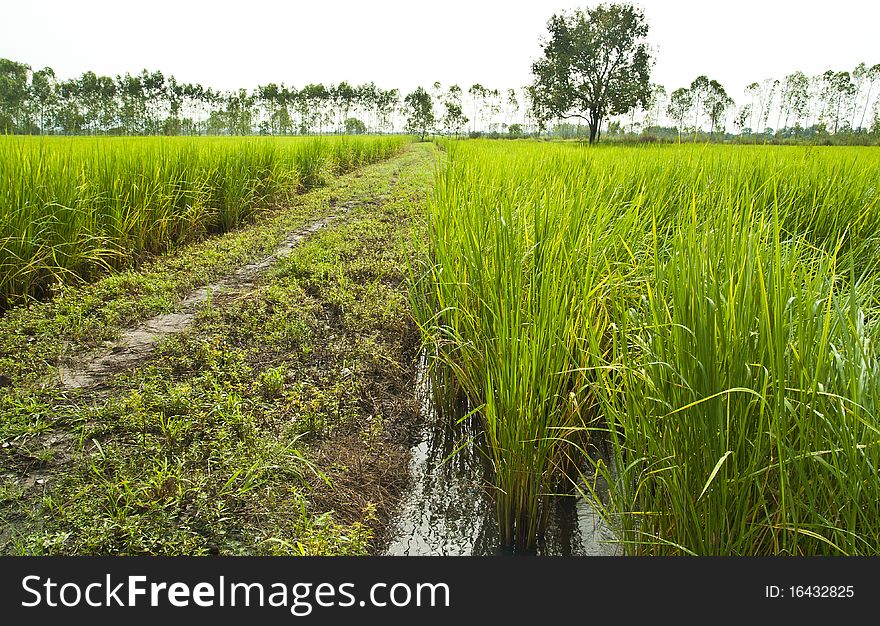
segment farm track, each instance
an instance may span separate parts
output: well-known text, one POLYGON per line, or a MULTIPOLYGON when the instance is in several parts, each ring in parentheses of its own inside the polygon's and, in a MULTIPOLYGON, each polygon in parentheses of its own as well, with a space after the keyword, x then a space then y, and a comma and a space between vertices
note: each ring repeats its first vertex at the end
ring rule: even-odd
MULTIPOLYGON (((133 369, 149 360, 159 342, 172 335, 186 331, 212 297, 228 299, 243 296, 257 287, 260 279, 279 260, 287 257, 300 244, 350 211, 355 202, 350 201, 338 206, 333 214, 327 215, 293 231, 276 247, 273 253, 260 260, 242 266, 218 280, 193 291, 181 301, 179 311, 154 316, 132 328, 124 330, 119 338, 100 349, 94 350, 78 358, 71 358, 58 369, 58 384, 63 391, 86 392, 79 402, 86 400, 91 403, 106 401, 114 389, 107 384, 112 376, 133 369)), ((78 440, 71 432, 53 432, 37 438, 34 448, 52 451, 53 460, 26 473, 19 480, 21 487, 27 491, 50 485, 54 473, 74 458, 72 448, 78 440)), ((94 444, 90 451, 97 451, 94 444)))
POLYGON ((121 337, 105 348, 59 368, 59 382, 63 389, 100 389, 110 376, 135 366, 151 354, 159 341, 168 336, 185 330, 193 321, 199 310, 204 307, 211 297, 220 294, 226 297, 233 297, 254 289, 262 275, 280 259, 287 257, 297 245, 348 212, 352 205, 347 203, 337 207, 336 213, 317 220, 291 233, 275 250, 272 254, 259 261, 241 267, 225 277, 204 287, 195 290, 182 301, 179 311, 155 316, 131 329, 124 331, 121 337))
MULTIPOLYGON (((390 303, 382 297, 364 301, 367 327, 360 328, 362 313, 353 322, 335 302, 335 278, 312 277, 309 261, 286 261, 287 257, 345 253, 356 267, 338 267, 354 279, 355 298, 361 302, 365 288, 381 287, 403 304, 405 265, 396 251, 388 268, 389 249, 399 246, 413 201, 421 202, 431 173, 432 151, 422 147, 348 175, 346 180, 319 191, 324 206, 284 237, 271 253, 214 277, 207 285, 186 291, 172 312, 156 314, 116 332, 116 337, 63 357, 35 383, 17 383, 3 392, 45 403, 30 411, 50 417, 48 423, 34 432, 0 437, 0 486, 10 498, 0 498, 0 551, 8 553, 222 553, 251 554, 268 550, 238 539, 226 546, 220 538, 202 544, 188 529, 191 519, 214 513, 193 510, 193 499, 224 486, 208 475, 201 486, 179 492, 181 510, 171 521, 187 538, 175 541, 138 529, 137 545, 119 549, 109 527, 151 525, 168 513, 169 504, 141 504, 110 522, 106 505, 83 504, 91 513, 80 512, 82 494, 104 492, 114 508, 122 498, 165 501, 174 485, 194 484, 225 455, 275 459, 279 449, 286 458, 272 476, 261 474, 259 480, 272 484, 269 500, 248 504, 242 518, 219 524, 236 528, 232 536, 257 532, 257 536, 294 534, 300 552, 319 554, 381 552, 385 527, 407 481, 408 450, 417 427, 418 412, 409 398, 413 369, 407 355, 414 354, 417 334, 403 311, 396 312, 396 323, 383 322, 390 303), (193 459, 168 432, 168 393, 204 375, 209 392, 226 396, 227 372, 207 375, 197 362, 192 372, 179 374, 177 361, 193 359, 199 345, 225 344, 224 354, 238 349, 239 339, 229 344, 243 318, 260 326, 270 322, 250 310, 282 290, 292 309, 287 323, 314 327, 313 358, 300 359, 283 351, 260 329, 245 339, 251 372, 229 392, 257 412, 262 433, 257 440, 227 448, 227 424, 189 440, 199 449, 193 459), (315 390, 292 409, 276 405, 289 402, 290 382, 284 382, 282 397, 259 395, 265 368, 287 363, 287 378, 315 390), (152 446, 154 426, 138 425, 128 406, 147 386, 159 412, 161 438, 152 446), (156 495, 152 486, 131 492, 132 485, 159 479, 150 475, 152 463, 180 463, 180 477, 162 479, 156 495), (290 490, 298 480, 308 485, 306 503, 298 496, 282 504, 271 504, 277 490, 290 490), (295 422, 314 419, 310 412, 337 412, 331 423, 305 427, 295 422), (286 467, 306 459, 315 475, 295 478, 286 467), (68 537, 63 547, 47 548, 41 534, 68 537), (290 267, 304 267, 306 276, 288 278, 290 267), (287 451, 305 434, 293 456, 287 451)), ((219 498, 231 498, 238 508, 251 487, 229 483, 219 498)), ((197 431, 205 418, 200 407, 186 406, 183 418, 197 431)), ((264 472, 245 460, 234 461, 227 474, 264 472)), ((273 548, 283 554, 289 549, 285 542, 273 548)), ((155 408, 142 418, 153 419, 155 408)))

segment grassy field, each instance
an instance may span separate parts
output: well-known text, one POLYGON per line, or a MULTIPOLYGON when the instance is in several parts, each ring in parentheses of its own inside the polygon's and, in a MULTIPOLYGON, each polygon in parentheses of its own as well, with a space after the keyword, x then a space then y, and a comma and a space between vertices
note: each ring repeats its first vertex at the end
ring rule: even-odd
POLYGON ((0 136, 0 310, 29 296, 41 296, 54 284, 88 281, 112 268, 131 267, 147 255, 166 252, 178 245, 233 228, 250 219, 257 210, 285 203, 291 194, 320 185, 330 177, 387 157, 401 148, 406 139, 400 137, 288 138, 43 138, 0 136))
POLYGON ((576 488, 596 498, 629 554, 880 554, 880 368, 877 361, 880 221, 880 152, 857 148, 682 146, 589 149, 569 144, 470 141, 448 144, 449 162, 437 176, 435 196, 427 211, 429 245, 414 272, 413 304, 439 381, 453 380, 482 419, 495 476, 497 511, 505 544, 529 552, 543 527, 549 494, 576 488))
POLYGON ((45 301, 8 309, 0 320, 0 551, 7 554, 273 554, 312 555, 369 554, 382 550, 383 532, 405 482, 410 437, 417 427, 418 405, 411 392, 419 335, 407 312, 406 271, 414 222, 429 190, 435 159, 431 144, 407 146, 388 159, 324 181, 327 185, 302 194, 245 226, 192 243, 86 285, 65 287, 45 301), (334 213, 338 218, 265 268, 253 285, 229 292, 216 288, 185 329, 165 338, 146 359, 121 369, 98 387, 69 388, 58 377, 65 362, 81 360, 158 315, 179 311, 187 294, 271 253, 291 232, 334 213))
POLYGON ((381 552, 385 530, 407 481, 408 451, 422 426, 415 382, 421 339, 437 401, 471 408, 483 431, 472 434, 491 461, 494 497, 503 547, 530 553, 544 530, 555 494, 591 497, 629 554, 880 554, 880 363, 876 346, 880 333, 880 155, 874 149, 710 145, 590 147, 572 143, 469 140, 407 145, 404 138, 240 139, 5 139, 0 140, 0 305, 0 552, 29 554, 364 554, 381 552), (83 387, 70 386, 62 373, 100 353, 112 366, 120 339, 164 315, 183 314, 184 324, 140 358, 83 387), (326 226, 291 245, 284 257, 271 255, 295 233, 324 219, 326 226), (251 265, 257 273, 244 283, 222 281, 251 265), (199 289, 207 294, 195 310, 189 298, 199 289))

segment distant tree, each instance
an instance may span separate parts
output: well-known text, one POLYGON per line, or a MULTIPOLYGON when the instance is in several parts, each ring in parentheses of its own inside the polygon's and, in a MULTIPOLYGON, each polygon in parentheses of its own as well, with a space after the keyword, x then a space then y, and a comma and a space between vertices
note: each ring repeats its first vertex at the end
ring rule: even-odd
POLYGON ((347 126, 350 111, 355 105, 357 98, 357 91, 347 81, 342 81, 335 88, 331 87, 329 100, 333 103, 339 119, 344 123, 336 125, 338 130, 344 130, 348 133, 347 126))
POLYGON ((502 110, 502 99, 501 92, 497 89, 491 89, 486 92, 485 104, 488 114, 488 122, 486 129, 490 132, 497 132, 499 123, 497 119, 502 110))
POLYGON ((503 125, 507 125, 511 119, 515 119, 520 106, 519 100, 514 89, 508 89, 506 93, 504 115, 503 125))
POLYGON ((72 79, 59 82, 57 89, 59 100, 59 106, 55 112, 56 116, 56 124, 61 132, 67 134, 75 134, 80 132, 83 127, 83 118, 79 109, 79 81, 72 79))
MULTIPOLYGON (((749 121, 749 125, 752 129, 757 127, 753 122, 756 112, 762 107, 761 90, 761 85, 757 82, 751 82, 745 89, 745 94, 751 98, 751 102, 749 106, 750 115, 752 116, 749 121)), ((758 121, 758 126, 760 123, 760 113, 757 113, 758 121)))
POLYGON ((238 89, 240 90, 228 92, 225 97, 225 118, 227 125, 227 132, 231 135, 248 135, 253 132, 254 124, 254 110, 256 97, 248 94, 245 89, 238 89))
POLYGON ((853 72, 854 81, 857 81, 859 90, 864 87, 866 91, 864 98, 864 105, 861 109, 858 125, 853 118, 853 127, 861 129, 870 103, 874 84, 880 79, 880 63, 867 67, 864 63, 860 63, 853 72))
POLYGON ((446 134, 458 136, 462 131, 464 127, 467 123, 468 119, 464 114, 461 104, 445 100, 444 105, 445 111, 441 121, 446 134))
POLYGON ((30 97, 33 102, 36 124, 39 128, 41 134, 46 133, 50 118, 57 103, 57 91, 55 71, 50 67, 46 67, 33 73, 30 88, 30 97))
POLYGON ((724 130, 721 123, 724 121, 727 111, 734 105, 734 101, 729 96, 723 86, 717 80, 710 80, 704 94, 703 107, 709 119, 710 125, 710 139, 716 130, 724 130))
MULTIPOLYGON (((786 76, 782 83, 780 99, 779 114, 785 116, 781 127, 786 128, 789 124, 789 118, 793 117, 796 125, 806 116, 809 103, 809 79, 802 71, 796 71, 786 76)), ((777 130, 780 126, 780 117, 777 116, 777 130)))
POLYGON ((380 90, 377 95, 376 106, 376 113, 379 125, 382 129, 389 130, 393 130, 393 115, 398 106, 400 98, 400 93, 396 88, 389 90, 380 90))
POLYGON ((850 100, 854 95, 856 90, 851 78, 850 73, 845 71, 835 72, 828 70, 824 75, 826 86, 826 97, 828 100, 829 107, 827 112, 833 124, 832 132, 836 134, 839 131, 842 118, 848 127, 848 117, 846 113, 850 100))
POLYGON ((430 94, 422 87, 418 87, 417 89, 406 96, 404 102, 406 109, 407 122, 406 126, 407 132, 421 136, 419 140, 424 141, 428 130, 433 127, 435 120, 433 109, 433 102, 430 94))
POLYGON ((524 130, 522 125, 517 123, 513 123, 508 128, 508 134, 512 137, 520 137, 524 136, 524 130))
POLYGON ((689 89, 694 119, 694 140, 696 140, 697 131, 701 130, 700 113, 705 113, 710 125, 710 137, 712 136, 729 109, 734 103, 722 85, 717 80, 711 79, 702 74, 692 81, 689 89))
POLYGON ((181 133, 182 129, 182 122, 181 117, 185 96, 185 85, 179 83, 174 76, 169 76, 167 80, 165 92, 165 99, 167 103, 167 116, 164 122, 162 132, 167 135, 176 135, 181 133))
POLYGON ((104 76, 98 76, 93 72, 87 71, 79 79, 78 95, 80 102, 79 110, 82 114, 84 126, 93 134, 97 134, 100 130, 109 128, 115 124, 117 118, 116 95, 116 85, 112 78, 104 76))
POLYGON ((211 110, 206 123, 206 133, 210 135, 218 135, 225 134, 228 130, 228 125, 224 111, 220 110, 211 110))
POLYGON ((463 130, 469 119, 464 114, 462 103, 462 89, 457 85, 451 85, 443 97, 442 102, 445 110, 441 122, 445 132, 450 135, 459 135, 463 130))
POLYGON ((804 128, 810 128, 815 126, 820 120, 820 112, 823 107, 821 94, 823 81, 821 75, 808 76, 809 84, 806 112, 804 118, 804 128))
POLYGON ((128 134, 140 134, 146 132, 146 99, 140 76, 128 74, 116 77, 116 88, 119 99, 119 119, 122 131, 128 134))
MULTIPOLYGON (((429 94, 431 95, 432 103, 434 110, 435 123, 440 123, 443 116, 443 104, 445 99, 445 95, 443 90, 442 85, 439 81, 435 81, 432 85, 429 94)), ((439 128, 436 132, 442 132, 439 128)))
POLYGON ((165 77, 161 71, 149 72, 146 69, 141 72, 140 79, 143 90, 144 105, 146 126, 145 132, 149 134, 155 134, 159 132, 161 127, 160 119, 162 118, 165 109, 164 104, 166 84, 165 77))
POLYGON ((871 133, 880 136, 880 98, 874 103, 873 112, 873 118, 871 128, 871 133))
POLYGON ((668 94, 665 87, 659 84, 653 84, 651 90, 650 99, 648 105, 645 110, 645 120, 644 124, 646 128, 652 126, 659 125, 663 110, 666 104, 668 94))
POLYGON ((117 89, 116 83, 113 78, 106 76, 99 76, 97 84, 99 107, 99 116, 98 123, 105 131, 118 125, 118 120, 119 116, 118 112, 117 89))
POLYGON ((549 39, 543 44, 543 56, 531 66, 534 77, 532 95, 536 118, 546 120, 556 118, 580 118, 587 122, 590 130, 589 143, 599 140, 601 124, 608 116, 625 114, 638 105, 646 106, 651 98, 650 70, 652 63, 647 41, 648 25, 643 12, 629 4, 603 4, 568 14, 554 15, 548 23, 549 39))
POLYGON ((376 119, 377 129, 393 132, 396 119, 395 116, 402 108, 401 95, 398 89, 385 90, 377 87, 377 92, 374 104, 376 119))
POLYGON ((0 58, 0 134, 17 132, 24 124, 25 112, 28 96, 28 77, 30 70, 30 66, 7 59, 0 58))
POLYGON ((272 114, 273 121, 278 131, 282 134, 291 134, 294 130, 294 119, 291 113, 291 105, 295 100, 296 89, 292 86, 288 87, 282 84, 277 99, 277 104, 275 109, 272 114))
POLYGON ((278 132, 278 118, 276 115, 276 108, 281 105, 281 87, 275 83, 270 83, 266 85, 259 85, 256 89, 256 99, 261 109, 267 113, 269 119, 264 122, 268 127, 272 133, 278 132))
POLYGON ((350 135, 357 135, 366 133, 366 126, 364 122, 354 117, 350 117, 345 120, 345 134, 350 135))
POLYGON ((322 83, 317 84, 307 84, 297 95, 297 105, 300 118, 300 134, 307 134, 312 132, 317 127, 319 133, 323 130, 324 116, 322 109, 323 105, 329 99, 329 92, 322 83))
POLYGON ((741 136, 747 133, 745 132, 751 130, 748 125, 751 117, 751 112, 752 104, 746 104, 740 108, 734 117, 734 125, 741 136))
POLYGON ((525 132, 537 126, 540 127, 540 120, 536 120, 534 113, 534 108, 532 96, 533 87, 529 85, 521 87, 520 94, 522 118, 521 121, 525 132))
POLYGON ((770 116, 779 87, 780 83, 779 79, 767 80, 765 84, 770 86, 765 87, 766 93, 766 105, 763 110, 763 116, 759 127, 765 129, 765 137, 768 135, 767 130, 770 116))
POLYGON ((222 111, 218 110, 219 105, 222 101, 222 95, 216 91, 210 88, 206 88, 199 94, 199 105, 205 119, 202 125, 206 134, 221 134, 223 125, 224 125, 222 111))
POLYGON ((752 99, 752 114, 757 113, 757 118, 752 126, 755 129, 766 129, 779 81, 772 79, 766 79, 760 83, 754 82, 747 86, 746 92, 752 99))
POLYGON ((694 137, 694 141, 696 141, 696 136, 700 126, 700 114, 705 105, 704 101, 709 97, 710 87, 710 82, 707 76, 701 75, 692 81, 689 89, 692 100, 692 110, 694 117, 693 125, 694 137))
POLYGON ((669 103, 667 107, 667 113, 671 120, 675 121, 678 131, 678 141, 681 143, 682 132, 684 128, 685 121, 690 117, 691 110, 694 105, 694 101, 691 91, 687 88, 677 88, 670 96, 669 103))
POLYGON ((474 83, 468 90, 468 94, 470 95, 473 109, 473 117, 471 121, 471 131, 474 132, 480 128, 483 115, 482 114, 485 107, 485 102, 489 94, 489 90, 479 83, 474 83))
POLYGON ((378 87, 372 82, 356 86, 353 103, 355 112, 352 116, 364 121, 367 132, 372 128, 376 128, 376 102, 378 95, 378 87))

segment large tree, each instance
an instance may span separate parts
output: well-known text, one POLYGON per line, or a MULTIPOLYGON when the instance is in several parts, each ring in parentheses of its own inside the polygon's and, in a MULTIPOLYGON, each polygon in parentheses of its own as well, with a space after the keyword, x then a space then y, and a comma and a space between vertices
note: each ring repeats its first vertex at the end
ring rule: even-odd
POLYGON ((630 4, 604 4, 567 14, 554 15, 548 23, 549 38, 543 45, 543 56, 531 65, 534 78, 531 90, 535 116, 543 122, 555 118, 580 118, 588 123, 591 143, 598 141, 603 120, 612 115, 624 114, 637 106, 648 106, 651 94, 650 72, 652 61, 647 41, 648 25, 643 12, 630 4))

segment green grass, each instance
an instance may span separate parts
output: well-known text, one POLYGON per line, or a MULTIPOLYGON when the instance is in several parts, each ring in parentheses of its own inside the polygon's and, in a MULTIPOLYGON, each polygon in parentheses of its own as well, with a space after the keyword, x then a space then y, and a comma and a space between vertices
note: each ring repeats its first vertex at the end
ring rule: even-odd
POLYGON ((88 282, 111 268, 133 267, 146 256, 166 252, 181 244, 202 239, 208 234, 227 231, 252 218, 259 209, 284 204, 292 193, 323 184, 330 177, 389 156, 400 149, 406 139, 399 137, 287 138, 41 138, 0 136, 0 311, 26 298, 42 296, 56 284, 88 282))
POLYGON ((578 486, 595 497, 629 553, 656 554, 880 554, 880 421, 878 417, 878 228, 880 224, 880 155, 869 149, 698 146, 588 149, 560 144, 471 142, 448 144, 449 161, 439 174, 427 221, 430 246, 415 274, 414 305, 429 350, 443 370, 451 371, 482 420, 494 469, 497 511, 505 544, 530 551, 543 528, 547 498, 579 472, 604 474, 610 489, 601 499, 588 478, 578 486), (608 454, 587 459, 587 435, 608 454))
POLYGON ((12 309, 0 319, 0 371, 12 382, 0 388, 0 552, 9 554, 241 554, 346 555, 376 553, 405 470, 407 441, 416 423, 411 381, 419 336, 408 315, 405 279, 410 228, 431 181, 432 150, 428 144, 414 145, 393 158, 328 181, 326 186, 293 198, 291 204, 239 229, 181 248, 141 266, 80 287, 66 287, 50 300, 12 309), (103 391, 59 389, 56 365, 67 341, 74 353, 93 347, 144 317, 174 309, 187 291, 269 252, 291 231, 344 205, 351 210, 295 248, 246 293, 216 293, 187 330, 164 339, 149 359, 110 378, 103 391))

